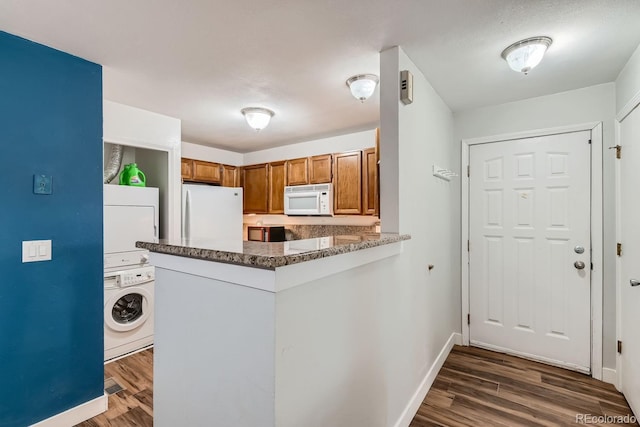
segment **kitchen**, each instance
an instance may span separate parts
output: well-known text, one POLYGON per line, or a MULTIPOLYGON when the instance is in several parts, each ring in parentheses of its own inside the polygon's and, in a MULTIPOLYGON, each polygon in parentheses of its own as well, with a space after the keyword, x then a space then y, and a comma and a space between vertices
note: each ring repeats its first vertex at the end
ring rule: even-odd
MULTIPOLYGON (((389 305, 376 306, 377 298, 366 300, 368 306, 379 308, 377 314, 362 310, 362 322, 380 326, 380 335, 376 336, 361 323, 357 323, 361 338, 366 341, 360 348, 374 348, 378 351, 366 358, 354 348, 352 361, 361 361, 344 369, 342 378, 362 378, 369 374, 368 398, 358 399, 358 392, 364 392, 356 383, 347 382, 340 397, 362 413, 372 406, 367 402, 376 402, 376 412, 371 414, 370 425, 393 425, 404 413, 408 403, 454 332, 460 333, 461 314, 459 281, 460 269, 460 180, 456 179, 447 182, 433 178, 431 166, 437 164, 455 170, 461 175, 459 145, 452 142, 465 138, 596 121, 604 122, 605 147, 617 145, 614 134, 615 116, 633 98, 636 88, 628 74, 617 75, 633 50, 626 49, 624 60, 608 79, 566 88, 570 92, 529 93, 543 98, 519 101, 504 98, 495 102, 492 108, 457 107, 455 112, 442 100, 434 89, 436 78, 421 73, 430 68, 423 65, 418 66, 400 49, 389 49, 380 53, 381 84, 380 89, 381 169, 380 192, 382 211, 381 228, 385 231, 411 233, 412 239, 404 244, 406 253, 399 255, 397 262, 386 264, 388 272, 359 270, 355 283, 368 282, 389 305), (394 82, 399 72, 409 68, 415 77, 416 95, 411 108, 398 109, 397 102, 389 102, 389 94, 398 94, 394 82), (512 111, 518 111, 529 120, 513 121, 512 111), (397 287, 395 292, 384 285, 390 283, 407 284, 397 287), (486 120, 490 113, 499 116, 503 120, 486 120), (407 350, 402 352, 387 350, 399 348, 407 350), (429 264, 436 266, 433 270, 426 270, 429 264), (402 149, 398 148, 397 141, 402 141, 402 149), (415 194, 429 196, 415 198, 415 194)), ((103 329, 101 308, 91 301, 87 306, 76 306, 70 311, 74 318, 87 318, 87 322, 78 328, 61 313, 57 320, 36 313, 47 313, 50 308, 39 289, 30 285, 22 289, 12 285, 9 299, 29 301, 34 307, 24 325, 14 320, 21 317, 12 309, 8 310, 2 320, 16 329, 11 335, 9 347, 16 351, 2 356, 4 369, 23 373, 22 382, 16 381, 12 375, 3 376, 13 393, 4 400, 10 404, 0 411, 3 416, 20 417, 30 413, 41 419, 82 404, 95 395, 103 374, 94 368, 103 356, 102 343, 91 337, 103 329), (33 331, 39 339, 22 342, 27 330, 33 331), (25 371, 23 364, 42 367, 32 374, 25 371), (40 408, 34 408, 34 401, 41 402, 40 408), (96 319, 92 312, 100 312, 100 319, 96 319), (46 337, 55 337, 53 343, 46 337), (68 374, 59 376, 55 372, 68 374)), ((62 274, 69 278, 68 268, 79 263, 92 270, 76 272, 67 285, 56 278, 54 289, 61 289, 69 299, 87 301, 101 300, 103 289, 83 286, 74 277, 90 277, 97 283, 102 282, 100 239, 91 230, 98 227, 102 202, 94 196, 102 191, 95 184, 90 188, 88 182, 78 182, 75 191, 79 197, 91 204, 91 208, 83 208, 77 200, 65 199, 63 209, 53 197, 38 196, 38 204, 22 202, 25 198, 15 189, 6 189, 10 199, 20 203, 25 212, 36 212, 44 206, 54 219, 35 217, 22 213, 19 218, 7 215, 9 227, 2 236, 7 242, 53 238, 55 255, 51 263, 43 263, 28 270, 14 265, 14 244, 3 253, 3 265, 11 279, 29 284, 47 284, 46 278, 55 278, 62 274), (75 260, 66 257, 70 249, 84 247, 75 260), (74 226, 67 224, 65 217, 79 219, 74 226), (51 233, 51 229, 59 229, 61 234, 51 233), (80 209, 85 209, 85 215, 79 216, 80 209)), ((56 147, 71 152, 78 151, 78 160, 87 165, 87 181, 99 183, 102 177, 102 135, 106 142, 134 145, 135 139, 124 128, 120 134, 107 128, 109 114, 113 113, 107 103, 102 107, 102 92, 98 81, 89 92, 101 102, 93 102, 87 110, 91 117, 81 117, 81 111, 74 110, 73 123, 78 124, 78 129, 87 129, 90 123, 100 122, 95 117, 104 117, 105 130, 96 124, 93 136, 84 140, 96 141, 98 148, 84 146, 77 137, 63 138, 59 135, 70 135, 61 124, 54 133, 43 124, 32 127, 32 133, 40 132, 42 142, 53 137, 56 147)), ((154 143, 166 158, 168 175, 167 188, 180 189, 181 180, 178 166, 182 157, 236 166, 252 165, 371 148, 373 143, 347 149, 328 147, 321 151, 287 154, 255 159, 246 153, 238 163, 210 154, 200 157, 187 151, 187 145, 181 146, 183 136, 180 121, 176 120, 168 136, 151 135, 140 143, 154 143)), ((54 174, 54 192, 67 190, 67 169, 72 169, 69 159, 60 159, 60 154, 41 142, 32 141, 27 144, 9 144, 8 154, 16 158, 32 158, 36 169, 53 169, 24 173, 16 165, 6 168, 7 182, 15 176, 30 181, 35 173, 54 174)), ((65 99, 64 95, 55 91, 55 64, 34 62, 24 59, 26 65, 2 81, 17 82, 25 70, 50 69, 52 81, 46 73, 39 77, 44 83, 38 88, 43 90, 18 94, 8 88, 4 93, 12 95, 9 99, 20 99, 32 109, 47 108, 51 100, 65 99)), ((609 279, 605 295, 604 346, 604 366, 615 371, 617 356, 614 349, 616 338, 615 292, 609 292, 616 282, 609 279)), ((168 191, 160 203, 166 210, 163 236, 180 236, 180 192, 168 191)), ((11 120, 4 128, 14 130, 6 137, 10 140, 21 140, 15 135, 24 135, 10 123, 22 124, 34 115, 4 104, 11 120)), ((609 186, 605 193, 605 215, 613 211, 613 158, 606 157, 603 161, 609 186)), ((237 138, 252 142, 276 128, 276 120, 284 115, 277 114, 271 126, 262 133, 243 134, 237 138)), ((367 130, 371 132, 378 124, 373 119, 366 127, 362 123, 352 132, 345 127, 342 135, 367 130)), ((87 79, 79 78, 72 84, 63 79, 68 94, 80 92, 77 88, 87 79)), ((246 222, 282 224, 258 213, 246 222)), ((128 109, 118 126, 126 128, 135 112, 128 109)), ((315 138, 312 133, 309 138, 281 138, 283 142, 295 143, 315 138)), ((93 59, 88 51, 82 52, 54 44, 54 46, 93 59)), ((32 46, 29 56, 41 60, 39 47, 32 46)), ((504 61, 497 55, 495 72, 501 72, 504 61)), ((341 76, 339 93, 350 96, 341 76)), ((348 348, 348 337, 341 336, 345 341, 333 343, 338 347, 348 348)), ((147 165, 140 168, 151 177, 156 176, 147 165)), ((214 115, 230 121, 228 114, 217 111, 214 115)), ((47 125, 65 123, 68 119, 51 120, 47 125)), ((28 38, 48 44, 41 36, 34 35, 28 38)), ((238 112, 234 109, 239 124, 246 126, 238 112)), ((331 401, 334 409, 341 407, 337 399, 331 401)), ((228 133, 230 140, 239 132, 235 130, 228 133)), ((377 65, 379 47, 375 47, 375 61, 377 65)), ((506 81, 510 76, 506 72, 500 76, 506 81)), ((357 107, 369 108, 372 104, 365 103, 357 107)), ((53 114, 58 103, 46 112, 53 114)), ((605 230, 605 235, 612 239, 613 233, 605 230)), ((32 87, 29 82, 15 87, 32 87)), ((242 151, 248 153, 256 151, 244 147, 242 151)), ((104 72, 112 79, 118 74, 104 72)), ((187 136, 186 141, 202 142, 187 136)), ((16 29, 15 34, 29 35, 16 29)), ((111 79, 106 86, 114 87, 111 79)), ((615 274, 614 268, 605 274, 615 274)), ((614 228, 611 221, 606 229, 614 228)), ((91 72, 99 73, 84 64, 91 72)), ((131 105, 141 105, 135 102, 126 102, 131 105)), ((533 71, 528 78, 535 79, 533 71)))

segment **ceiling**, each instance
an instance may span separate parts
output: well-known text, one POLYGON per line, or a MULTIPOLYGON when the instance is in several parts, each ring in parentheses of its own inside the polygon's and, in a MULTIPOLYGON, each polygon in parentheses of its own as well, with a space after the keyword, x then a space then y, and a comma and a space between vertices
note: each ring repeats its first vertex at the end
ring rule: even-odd
POLYGON ((0 29, 104 65, 104 98, 182 119, 183 140, 243 152, 376 127, 379 120, 379 91, 364 104, 352 98, 345 84, 346 78, 359 73, 379 73, 379 51, 400 44, 453 111, 458 111, 584 87, 613 81, 640 42, 640 0, 291 0, 133 0, 0 0, 0 29), (539 35, 551 36, 554 41, 541 65, 526 76, 511 71, 500 56, 501 51, 516 40, 539 35), (269 127, 256 133, 244 121, 239 109, 250 106, 267 107, 276 113, 269 127))

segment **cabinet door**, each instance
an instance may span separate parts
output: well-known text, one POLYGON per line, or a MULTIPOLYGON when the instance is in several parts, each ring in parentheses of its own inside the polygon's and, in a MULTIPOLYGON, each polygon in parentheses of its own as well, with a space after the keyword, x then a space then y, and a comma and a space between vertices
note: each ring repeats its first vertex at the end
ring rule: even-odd
POLYGON ((193 160, 185 158, 181 158, 181 175, 183 180, 187 180, 188 181, 193 179, 193 160))
POLYGON ((221 168, 220 164, 216 163, 209 162, 197 160, 193 160, 193 180, 201 182, 214 183, 221 183, 221 168))
POLYGON ((244 202, 243 207, 244 213, 268 213, 268 164, 257 164, 243 167, 243 194, 244 202))
POLYGON ((362 156, 361 151, 334 154, 334 165, 333 169, 334 175, 334 214, 362 214, 362 199, 361 195, 362 183, 362 156))
POLYGON ((376 151, 376 210, 375 215, 380 219, 380 128, 376 128, 376 143, 375 147, 376 151))
POLYGON ((308 168, 308 158, 302 158, 298 159, 286 160, 286 167, 287 185, 304 185, 309 183, 308 168))
POLYGON ((222 165, 222 186, 229 187, 234 187, 238 186, 238 168, 234 166, 226 165, 222 165))
POLYGON ((332 180, 332 154, 323 155, 315 156, 309 158, 309 183, 311 184, 330 183, 332 180))
POLYGON ((363 168, 362 175, 363 179, 362 184, 363 206, 363 214, 368 215, 375 215, 377 212, 377 204, 378 199, 377 195, 378 191, 377 180, 377 157, 375 147, 362 151, 363 159, 363 168))
POLYGON ((269 190, 268 211, 273 214, 284 213, 284 190, 286 179, 286 161, 281 161, 279 162, 273 162, 269 164, 269 190))

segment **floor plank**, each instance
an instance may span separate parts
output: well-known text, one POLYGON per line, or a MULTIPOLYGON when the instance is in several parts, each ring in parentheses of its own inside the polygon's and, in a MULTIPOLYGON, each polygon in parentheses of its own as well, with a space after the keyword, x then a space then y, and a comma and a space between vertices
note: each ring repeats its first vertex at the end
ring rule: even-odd
MULTIPOLYGON (((480 426, 501 427, 532 426, 576 426, 576 414, 620 416, 632 414, 623 396, 611 386, 579 373, 479 348, 455 346, 435 380, 430 390, 411 423, 411 427, 475 427, 480 426)), ((76 427, 153 427, 153 349, 144 351, 105 365, 105 378, 112 377, 126 389, 109 396, 109 411, 82 423, 76 427)))
POLYGON ((108 397, 108 411, 78 425, 75 427, 153 427, 153 347, 146 350, 112 362, 105 364, 105 379, 112 377, 125 389, 108 397))
POLYGON ((624 397, 612 386, 593 379, 587 375, 479 348, 455 346, 451 352, 412 422, 410 427, 419 427, 432 425, 469 427, 474 426, 576 426, 576 416, 580 414, 624 416, 632 413, 624 397))

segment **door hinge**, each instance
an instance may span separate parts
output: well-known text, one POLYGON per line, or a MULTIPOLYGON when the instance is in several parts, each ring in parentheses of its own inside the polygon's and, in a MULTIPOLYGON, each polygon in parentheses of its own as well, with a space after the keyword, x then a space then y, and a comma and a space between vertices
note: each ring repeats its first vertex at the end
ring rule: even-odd
POLYGON ((623 148, 619 145, 615 145, 617 146, 607 147, 610 149, 615 149, 616 151, 616 157, 617 159, 621 159, 621 148, 623 148))
POLYGON ((468 314, 467 317, 467 324, 470 325, 470 314, 468 314))
POLYGON ((589 144, 592 144, 592 140, 590 138, 588 141, 589 144))
POLYGON ((470 165, 468 165, 467 168, 467 176, 470 177, 470 165))
POLYGON ((470 251, 470 240, 468 240, 467 243, 467 249, 469 253, 470 251))
POLYGON ((619 340, 617 342, 617 352, 621 354, 622 352, 622 342, 623 341, 619 340))
POLYGON ((622 254, 622 245, 621 243, 617 243, 616 246, 616 252, 617 256, 621 256, 622 254))

